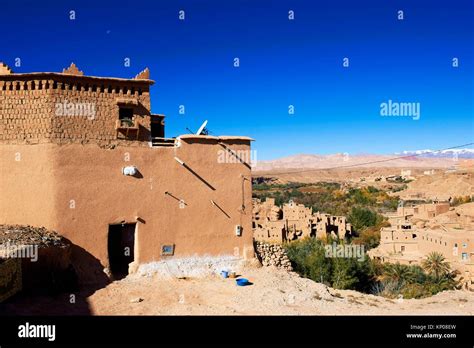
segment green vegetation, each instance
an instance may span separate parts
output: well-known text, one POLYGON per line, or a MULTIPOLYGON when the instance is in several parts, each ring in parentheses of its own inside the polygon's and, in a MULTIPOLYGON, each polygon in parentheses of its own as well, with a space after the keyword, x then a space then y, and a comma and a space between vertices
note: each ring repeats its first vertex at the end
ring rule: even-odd
POLYGON ((380 275, 381 280, 375 288, 377 293, 384 296, 393 298, 401 296, 405 298, 419 298, 431 296, 441 291, 455 289, 459 283, 455 280, 457 273, 452 270, 442 254, 435 252, 431 252, 423 262, 421 266, 415 265, 385 264, 380 275))
POLYGON ((327 257, 326 252, 325 245, 322 241, 315 238, 306 238, 306 239, 294 241, 286 244, 285 248, 295 271, 302 276, 338 289, 352 289, 364 292, 368 292, 375 276, 374 270, 370 261, 365 254, 362 262, 357 258, 347 258, 327 257))
POLYGON ((253 198, 259 198, 264 200, 268 197, 275 198, 275 203, 280 206, 285 203, 288 203, 289 200, 295 200, 300 199, 305 196, 299 189, 303 187, 308 186, 308 184, 299 183, 277 184, 269 184, 264 183, 260 184, 253 184, 253 198))
POLYGON ((297 204, 303 204, 308 207, 312 207, 314 211, 318 211, 328 213, 334 215, 348 215, 353 206, 360 206, 371 209, 380 213, 396 210, 398 203, 398 197, 391 197, 384 191, 371 186, 360 188, 342 188, 340 184, 334 183, 319 182, 315 184, 292 183, 284 184, 257 184, 253 186, 253 197, 264 200, 268 197, 275 198, 277 204, 287 203, 292 198, 297 204))
POLYGON ((378 261, 369 259, 365 254, 364 259, 354 258, 327 257, 324 241, 313 238, 307 238, 285 244, 285 248, 295 271, 302 276, 338 289, 350 289, 391 298, 419 298, 431 296, 441 291, 455 289, 458 285, 455 279, 456 273, 451 271, 450 267, 441 254, 435 252, 430 254, 421 266, 413 265, 389 264, 382 264, 378 261))

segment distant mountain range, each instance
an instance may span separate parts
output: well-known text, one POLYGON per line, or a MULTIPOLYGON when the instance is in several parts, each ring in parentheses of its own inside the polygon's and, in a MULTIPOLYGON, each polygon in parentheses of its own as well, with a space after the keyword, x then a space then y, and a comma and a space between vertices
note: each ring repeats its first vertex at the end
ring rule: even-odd
POLYGON ((474 149, 469 149, 453 149, 438 151, 429 150, 429 149, 424 150, 408 151, 404 151, 401 153, 396 153, 396 155, 416 155, 421 157, 432 158, 447 158, 445 157, 456 158, 454 157, 463 158, 474 159, 474 149))
POLYGON ((405 151, 391 155, 359 154, 353 155, 345 153, 341 153, 325 155, 304 154, 300 154, 267 161, 259 159, 253 169, 255 171, 279 171, 283 169, 321 169, 344 168, 353 168, 357 167, 368 168, 423 168, 427 169, 436 168, 447 168, 455 166, 460 163, 474 159, 474 149, 454 149, 435 152, 428 150, 405 151))

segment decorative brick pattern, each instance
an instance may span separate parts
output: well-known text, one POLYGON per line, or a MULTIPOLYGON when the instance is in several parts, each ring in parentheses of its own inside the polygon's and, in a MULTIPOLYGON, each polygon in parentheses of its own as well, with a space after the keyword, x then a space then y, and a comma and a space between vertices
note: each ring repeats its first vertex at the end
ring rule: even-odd
POLYGON ((78 75, 45 73, 37 74, 8 74, 0 75, 0 143, 8 144, 67 143, 95 143, 102 147, 111 147, 124 143, 128 145, 147 145, 150 140, 150 101, 149 90, 150 80, 101 79, 78 75), (120 107, 133 108, 133 117, 132 132, 117 130, 120 107))

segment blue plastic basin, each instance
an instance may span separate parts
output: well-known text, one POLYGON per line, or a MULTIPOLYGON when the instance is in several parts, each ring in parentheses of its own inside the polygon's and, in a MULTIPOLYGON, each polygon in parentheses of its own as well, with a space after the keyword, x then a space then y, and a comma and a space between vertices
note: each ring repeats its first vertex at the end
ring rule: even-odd
POLYGON ((248 285, 249 282, 248 279, 244 278, 238 278, 240 279, 236 279, 236 282, 238 286, 243 286, 248 285))

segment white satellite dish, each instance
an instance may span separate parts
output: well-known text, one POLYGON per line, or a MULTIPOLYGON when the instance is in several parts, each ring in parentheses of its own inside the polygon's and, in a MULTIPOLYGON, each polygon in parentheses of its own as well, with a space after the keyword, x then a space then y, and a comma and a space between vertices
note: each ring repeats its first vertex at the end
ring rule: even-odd
POLYGON ((205 120, 202 125, 201 125, 196 133, 196 135, 202 135, 208 122, 209 121, 205 120))

